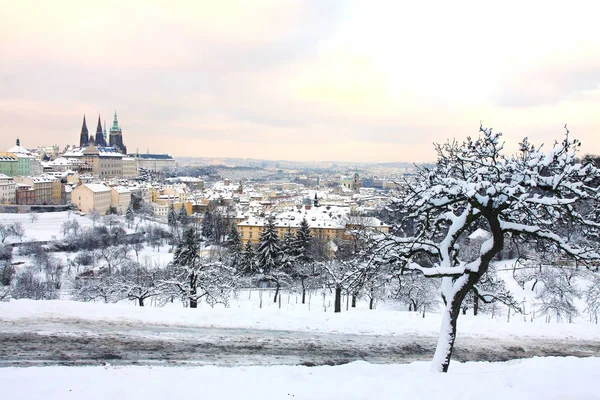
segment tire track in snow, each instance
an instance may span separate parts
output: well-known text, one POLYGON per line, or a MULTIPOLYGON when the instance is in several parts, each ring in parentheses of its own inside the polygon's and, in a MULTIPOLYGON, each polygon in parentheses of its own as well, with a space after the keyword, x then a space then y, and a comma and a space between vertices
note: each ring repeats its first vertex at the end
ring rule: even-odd
MULTIPOLYGON (((364 335, 273 330, 155 325, 74 320, 27 319, 12 321, 0 321, 0 366, 97 365, 108 363, 115 365, 206 365, 229 366, 252 365, 335 365, 361 360, 373 363, 407 363, 419 360, 430 360, 434 352, 437 338, 429 336, 420 337, 410 336, 364 335)), ((452 359, 460 361, 500 361, 537 356, 600 356, 600 342, 526 338, 506 339, 458 336, 452 359)))

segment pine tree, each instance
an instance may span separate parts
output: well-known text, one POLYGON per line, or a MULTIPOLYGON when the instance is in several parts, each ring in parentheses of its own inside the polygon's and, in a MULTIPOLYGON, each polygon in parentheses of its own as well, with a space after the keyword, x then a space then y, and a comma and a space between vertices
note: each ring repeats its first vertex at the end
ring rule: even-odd
POLYGON ((130 202, 127 209, 125 214, 125 218, 130 229, 132 227, 134 220, 135 215, 133 207, 133 202, 130 202))
POLYGON ((227 244, 229 246, 231 257, 231 267, 232 267, 239 271, 242 263, 243 250, 243 246, 241 238, 236 226, 232 224, 230 233, 228 237, 227 244))
POLYGON ((296 235, 295 246, 296 252, 300 262, 305 263, 309 263, 313 261, 310 252, 310 245, 311 241, 310 228, 306 218, 303 218, 297 230, 296 235))
POLYGON ((273 218, 269 218, 260 239, 257 251, 258 257, 258 267, 263 274, 268 275, 279 267, 281 256, 281 247, 277 232, 273 218))
POLYGON ((298 256, 298 252, 297 243, 294 235, 289 232, 284 235, 281 247, 281 269, 288 274, 293 275, 298 256))
POLYGON ((184 227, 188 225, 189 223, 189 217, 186 208, 184 204, 182 204, 182 206, 177 216, 177 221, 184 227))
POLYGON ((255 274, 257 272, 255 256, 251 241, 249 240, 246 244, 242 257, 242 262, 240 268, 241 274, 248 276, 255 274))
POLYGON ((168 225, 173 232, 177 227, 178 222, 177 221, 177 215, 175 211, 173 203, 171 203, 170 206, 167 217, 167 221, 168 225))
POLYGON ((200 261, 200 246, 194 229, 190 228, 185 233, 183 241, 179 243, 174 254, 173 262, 173 266, 187 276, 186 281, 190 283, 187 289, 187 293, 190 303, 190 308, 197 308, 197 299, 196 295, 197 291, 197 282, 198 276, 196 272, 200 261))
POLYGON ((310 228, 306 218, 303 218, 297 230, 294 245, 297 266, 293 272, 293 277, 298 280, 300 280, 302 291, 302 304, 305 304, 306 298, 306 291, 309 279, 311 276, 312 268, 310 267, 314 265, 314 259, 311 254, 311 250, 310 246, 311 242, 310 228))
POLYGON ((202 223, 202 234, 205 238, 210 239, 213 235, 213 228, 212 230, 213 222, 213 215, 210 211, 206 211, 203 218, 202 223))

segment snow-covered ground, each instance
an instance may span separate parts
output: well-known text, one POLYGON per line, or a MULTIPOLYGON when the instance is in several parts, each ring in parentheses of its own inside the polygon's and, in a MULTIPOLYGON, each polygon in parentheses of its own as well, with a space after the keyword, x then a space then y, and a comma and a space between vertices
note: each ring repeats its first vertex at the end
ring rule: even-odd
MULTIPOLYGON (((35 213, 36 219, 32 222, 29 214, 7 213, 0 213, 0 223, 7 225, 20 222, 25 230, 25 235, 22 242, 33 241, 46 241, 63 238, 61 227, 64 222, 73 220, 77 221, 80 227, 89 227, 93 226, 93 220, 89 217, 82 217, 73 212, 68 212, 43 213, 35 213)), ((19 238, 9 237, 5 243, 19 242, 19 238)))
POLYGON ((597 387, 600 377, 600 358, 568 358, 537 358, 499 363, 470 362, 453 364, 448 374, 430 373, 428 362, 419 362, 403 365, 378 365, 360 362, 330 367, 273 366, 269 367, 119 367, 45 367, 0 369, 0 383, 3 398, 15 400, 122 399, 258 399, 263 400, 280 399, 415 399, 442 400, 463 399, 524 399, 600 399, 597 387))
MULTIPOLYGON (((294 296, 290 294, 290 304, 287 304, 287 296, 283 294, 285 308, 279 309, 277 304, 272 302, 269 291, 263 297, 263 308, 259 308, 258 292, 249 295, 246 291, 239 298, 246 298, 248 302, 239 302, 228 308, 218 307, 212 308, 204 304, 198 309, 184 308, 176 304, 169 304, 164 307, 136 307, 130 301, 115 304, 89 303, 61 300, 46 301, 14 300, 0 304, 0 320, 8 321, 23 320, 68 320, 97 321, 134 324, 151 324, 202 327, 245 328, 271 330, 287 330, 309 332, 344 333, 348 334, 437 336, 441 322, 441 314, 430 313, 424 319, 420 314, 406 311, 380 310, 356 310, 335 314, 330 307, 325 313, 321 298, 313 299, 312 309, 308 311, 308 305, 295 304, 294 296)), ((571 323, 545 323, 540 320, 525 322, 522 318, 514 317, 508 323, 506 317, 493 319, 486 315, 460 315, 458 322, 458 336, 484 336, 490 338, 516 338, 521 337, 575 340, 600 340, 600 325, 585 322, 571 323)))

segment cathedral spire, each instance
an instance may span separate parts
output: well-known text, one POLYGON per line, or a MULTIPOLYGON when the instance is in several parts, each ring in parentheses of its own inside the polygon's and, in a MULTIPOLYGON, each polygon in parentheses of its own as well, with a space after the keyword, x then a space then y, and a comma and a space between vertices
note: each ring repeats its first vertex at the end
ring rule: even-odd
POLYGON ((115 110, 113 122, 111 129, 111 133, 113 131, 120 131, 120 129, 118 123, 117 115, 116 110, 115 110))
POLYGON ((96 133, 95 138, 95 144, 98 146, 106 147, 106 143, 104 139, 101 121, 100 115, 99 115, 96 133))
POLYGON ((83 122, 83 123, 80 136, 80 147, 86 147, 88 144, 89 137, 88 136, 88 130, 86 124, 85 114, 84 113, 83 122))

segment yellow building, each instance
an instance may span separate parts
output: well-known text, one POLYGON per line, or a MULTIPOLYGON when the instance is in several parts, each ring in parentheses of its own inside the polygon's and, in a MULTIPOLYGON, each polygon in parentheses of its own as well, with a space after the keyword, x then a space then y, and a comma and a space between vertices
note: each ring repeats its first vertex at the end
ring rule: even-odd
POLYGON ((111 189, 111 207, 115 209, 118 214, 124 214, 126 211, 131 201, 131 192, 129 189, 122 186, 113 186, 109 189, 111 189))
MULTIPOLYGON (((354 231, 359 230, 385 233, 389 232, 389 226, 374 217, 360 217, 348 216, 348 207, 312 207, 289 211, 278 214, 275 219, 275 226, 280 240, 288 233, 294 235, 303 219, 307 220, 312 237, 319 237, 326 241, 336 239, 351 239, 354 231)), ((267 219, 252 217, 236 224, 243 242, 251 241, 253 243, 258 243, 267 219)))

